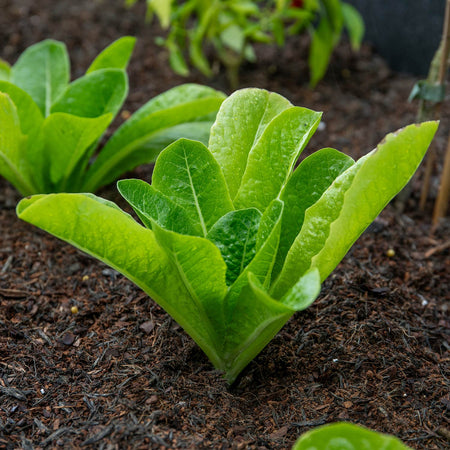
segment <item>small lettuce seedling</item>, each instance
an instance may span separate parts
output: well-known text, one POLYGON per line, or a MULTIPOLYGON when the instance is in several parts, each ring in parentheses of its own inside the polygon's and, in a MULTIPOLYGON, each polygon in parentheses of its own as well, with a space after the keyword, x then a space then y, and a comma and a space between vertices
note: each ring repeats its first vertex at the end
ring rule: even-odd
POLYGON ((367 450, 406 450, 411 449, 395 437, 370 430, 364 427, 349 423, 342 422, 340 423, 335 423, 316 428, 303 434, 291 449, 294 450, 323 450, 327 449, 350 450, 362 449, 367 450))
POLYGON ((69 84, 69 58, 64 44, 53 40, 46 40, 30 47, 23 53, 12 68, 2 61, 0 76, 0 174, 10 181, 23 195, 57 192, 94 192, 100 187, 115 180, 123 173, 143 163, 153 162, 160 151, 170 143, 182 136, 207 142, 211 125, 217 111, 225 96, 214 89, 192 84, 183 85, 172 89, 152 99, 142 107, 123 124, 96 155, 99 141, 123 104, 128 91, 127 65, 135 43, 135 37, 123 37, 113 43, 97 56, 84 76, 69 84))
POLYGON ((129 202, 144 225, 139 224, 114 204, 90 194, 61 194, 33 196, 20 202, 17 211, 19 217, 67 241, 111 266, 136 283, 167 311, 193 338, 230 383, 274 336, 294 313, 308 307, 319 294, 320 284, 338 264, 353 243, 390 200, 407 182, 418 166, 437 128, 436 122, 412 125, 387 136, 376 149, 356 162, 349 157, 331 148, 322 149, 303 160, 294 172, 294 166, 300 154, 319 124, 321 113, 294 106, 282 96, 259 89, 245 89, 232 94, 222 105, 212 128, 208 148, 198 141, 179 139, 161 152, 156 162, 151 185, 139 180, 123 180, 118 183, 119 192, 129 202))

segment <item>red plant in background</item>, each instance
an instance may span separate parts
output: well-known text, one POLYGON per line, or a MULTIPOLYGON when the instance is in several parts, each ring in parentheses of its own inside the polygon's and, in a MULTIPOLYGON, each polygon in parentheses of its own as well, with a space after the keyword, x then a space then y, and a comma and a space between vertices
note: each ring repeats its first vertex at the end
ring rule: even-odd
POLYGON ((291 7, 296 8, 302 8, 303 6, 303 2, 304 4, 303 0, 292 0, 291 5, 291 7))

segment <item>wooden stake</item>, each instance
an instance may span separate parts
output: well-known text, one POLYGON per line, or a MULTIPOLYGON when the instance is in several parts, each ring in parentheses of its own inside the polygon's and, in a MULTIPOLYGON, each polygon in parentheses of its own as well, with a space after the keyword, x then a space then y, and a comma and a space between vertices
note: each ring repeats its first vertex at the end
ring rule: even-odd
POLYGON ((441 63, 439 72, 438 83, 442 85, 445 81, 447 71, 449 54, 450 44, 450 0, 447 0, 446 7, 444 25, 443 33, 442 38, 442 46, 441 63))
MULTIPOLYGON (((447 73, 450 50, 450 0, 446 0, 446 6, 442 39, 434 58, 431 64, 429 76, 427 81, 430 83, 435 83, 439 85, 444 85, 447 73), (438 71, 436 74, 436 63, 439 63, 438 71)), ((430 187, 435 157, 435 151, 429 151, 426 160, 425 174, 423 179, 419 206, 420 211, 424 210, 430 187)), ((421 100, 418 116, 420 122, 424 120, 430 120, 438 117, 439 113, 439 105, 435 104, 428 110, 426 100, 421 100)))
MULTIPOLYGON (((435 228, 438 224, 440 218, 445 217, 448 207, 450 192, 450 136, 449 136, 442 174, 439 187, 438 194, 434 207, 432 222, 435 228)), ((448 68, 450 49, 450 0, 447 0, 443 34, 443 44, 439 74, 439 83, 444 85, 448 68)))
POLYGON ((450 198, 450 136, 449 136, 443 170, 442 172, 438 194, 434 207, 432 223, 435 228, 438 224, 440 219, 446 215, 447 210, 450 198))

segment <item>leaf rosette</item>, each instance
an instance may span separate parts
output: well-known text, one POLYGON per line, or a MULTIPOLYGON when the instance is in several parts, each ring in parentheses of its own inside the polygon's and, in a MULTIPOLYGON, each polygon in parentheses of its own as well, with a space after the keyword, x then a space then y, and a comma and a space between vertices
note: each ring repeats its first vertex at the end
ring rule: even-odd
POLYGON ((156 161, 151 185, 141 180, 120 180, 117 188, 133 208, 143 225, 111 203, 91 194, 56 194, 35 196, 21 201, 16 210, 20 218, 38 226, 105 262, 135 282, 168 312, 193 338, 230 383, 275 335, 293 314, 308 307, 318 296, 321 283, 341 260, 353 243, 390 200, 407 182, 418 166, 437 128, 436 122, 413 125, 388 135, 376 149, 355 163, 350 157, 330 148, 322 149, 306 158, 294 169, 299 156, 319 124, 321 113, 294 106, 282 96, 259 89, 244 89, 233 94, 223 103, 211 131, 208 147, 197 141, 179 139, 163 150, 156 161))

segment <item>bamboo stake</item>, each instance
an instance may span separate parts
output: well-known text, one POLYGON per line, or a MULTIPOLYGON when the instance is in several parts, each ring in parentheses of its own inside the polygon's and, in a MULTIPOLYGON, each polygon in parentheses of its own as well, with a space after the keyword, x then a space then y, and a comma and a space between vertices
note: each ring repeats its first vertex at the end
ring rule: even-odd
MULTIPOLYGON (((431 84, 444 85, 447 72, 450 49, 450 0, 447 0, 445 14, 442 38, 441 42, 430 67, 430 72, 427 81, 431 84)), ((425 173, 422 186, 419 205, 419 209, 423 212, 427 200, 431 182, 431 178, 436 157, 435 152, 430 151, 426 160, 425 173)), ((426 100, 421 100, 418 113, 419 122, 436 118, 439 114, 439 107, 436 103, 432 106, 428 104, 426 100)))
MULTIPOLYGON (((445 216, 447 211, 450 193, 450 136, 449 136, 443 170, 441 176, 440 184, 437 198, 434 207, 432 223, 435 228, 438 224, 440 218, 445 216)), ((443 46, 441 58, 441 63, 439 73, 439 82, 444 85, 445 81, 449 62, 450 46, 450 0, 447 0, 444 25, 443 38, 443 46)))
POLYGON ((447 210, 449 201, 450 193, 450 136, 449 136, 443 170, 441 176, 440 184, 437 198, 434 207, 432 223, 435 228, 438 224, 440 219, 446 215, 447 210))
POLYGON ((442 36, 443 43, 443 47, 441 57, 441 63, 439 72, 438 83, 440 84, 444 84, 446 78, 448 62, 450 45, 450 0, 447 0, 446 7, 444 24, 443 37, 442 36))

